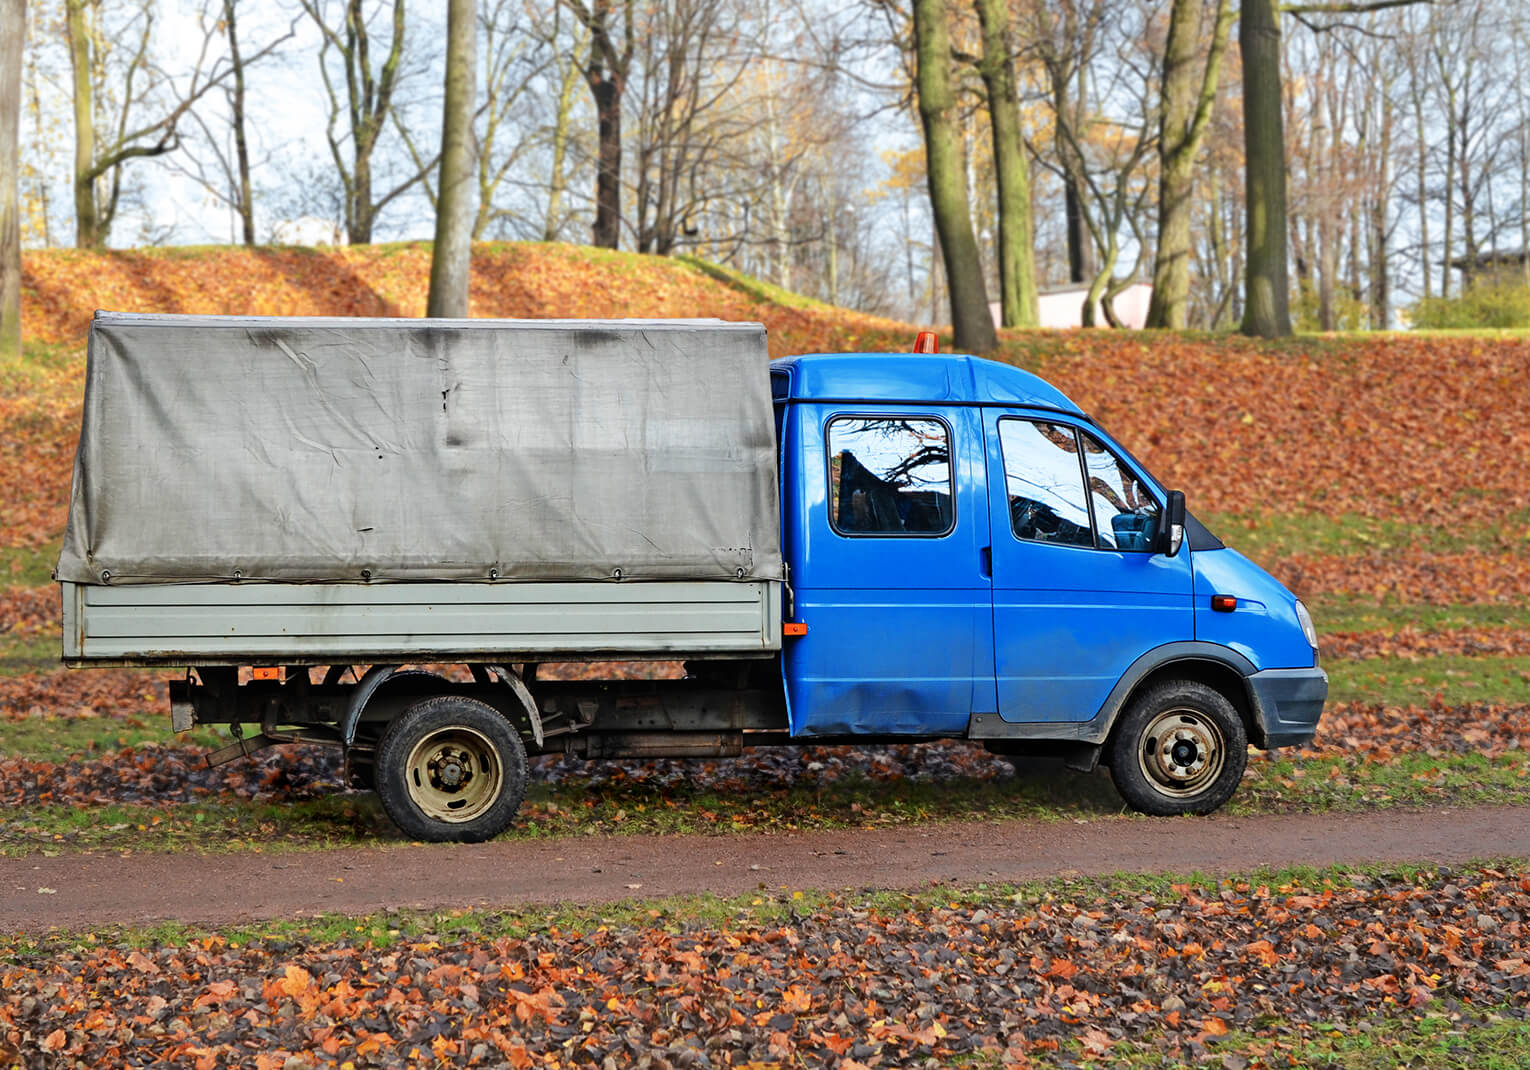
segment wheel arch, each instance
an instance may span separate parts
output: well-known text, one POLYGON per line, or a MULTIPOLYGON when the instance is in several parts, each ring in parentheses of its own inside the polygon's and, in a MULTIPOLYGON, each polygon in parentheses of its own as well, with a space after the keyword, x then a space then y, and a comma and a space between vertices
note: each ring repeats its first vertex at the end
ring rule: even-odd
POLYGON ((1251 741, 1255 741, 1260 723, 1253 708, 1246 679, 1240 672, 1227 662, 1204 658, 1185 658, 1160 664, 1139 679, 1113 714, 1106 740, 1113 734, 1121 719, 1121 714, 1136 697, 1161 682, 1172 680, 1187 680, 1203 684, 1216 691, 1229 701, 1240 717, 1251 741))
MULTIPOLYGON (((471 663, 466 665, 472 674, 476 685, 486 690, 494 700, 489 703, 500 709, 517 729, 534 741, 535 746, 540 750, 544 740, 543 726, 539 710, 527 686, 518 674, 505 665, 471 663), (525 720, 524 730, 516 716, 517 711, 525 720)), ((445 680, 432 672, 406 668, 396 664, 382 664, 370 667, 351 692, 339 725, 343 745, 347 750, 356 743, 357 730, 368 706, 388 684, 404 678, 429 677, 445 680)))
POLYGON ((1108 743, 1121 719, 1121 715, 1136 697, 1149 688, 1167 680, 1189 680, 1201 683, 1223 695, 1238 713, 1251 742, 1262 746, 1262 723, 1247 679, 1255 670, 1254 664, 1235 650, 1215 644, 1199 642, 1180 642, 1166 645, 1142 655, 1124 674, 1093 721, 1096 733, 1095 742, 1108 743))

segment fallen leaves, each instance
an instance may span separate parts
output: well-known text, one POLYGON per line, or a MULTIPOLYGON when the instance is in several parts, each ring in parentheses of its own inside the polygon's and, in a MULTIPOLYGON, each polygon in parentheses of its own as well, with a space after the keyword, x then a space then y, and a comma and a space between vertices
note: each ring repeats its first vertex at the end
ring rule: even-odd
POLYGON ((1326 634, 1322 636, 1321 648, 1324 659, 1355 660, 1374 658, 1393 658, 1414 659, 1449 656, 1522 655, 1530 653, 1530 629, 1511 627, 1454 628, 1446 630, 1431 630, 1407 626, 1391 630, 1326 634))
POLYGON ((1312 1034, 1430 1005, 1466 1013, 1489 1007, 1524 1018, 1530 998, 1530 874, 1515 869, 1476 868, 1373 877, 1357 875, 1281 885, 1235 880, 1149 892, 1125 883, 1106 893, 1088 884, 1037 896, 978 894, 971 901, 903 908, 844 899, 772 922, 738 919, 715 926, 607 922, 590 932, 550 930, 515 939, 465 929, 389 946, 347 942, 297 943, 276 935, 238 941, 212 934, 137 950, 156 970, 137 969, 119 948, 58 941, 29 955, 12 949, 0 973, 0 1045, 29 1057, 66 1050, 86 1064, 282 1065, 292 1052, 363 1067, 426 1061, 445 1066, 626 1065, 644 1053, 677 1066, 774 1064, 882 1066, 985 1058, 1021 1060, 1070 1049, 1085 1061, 1107 1059, 1122 1042, 1151 1043, 1170 1061, 1199 1062, 1233 1031, 1255 1035, 1268 1052, 1312 1034))

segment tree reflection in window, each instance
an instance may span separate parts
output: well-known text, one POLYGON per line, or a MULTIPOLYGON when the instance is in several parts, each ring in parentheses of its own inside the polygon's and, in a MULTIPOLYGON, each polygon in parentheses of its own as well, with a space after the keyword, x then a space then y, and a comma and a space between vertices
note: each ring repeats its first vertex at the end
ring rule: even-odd
POLYGON ((1016 537, 1024 540, 1090 547, 1095 544, 1079 461, 1077 441, 1072 428, 1052 423, 1005 418, 998 422, 1012 529, 1016 537))
POLYGON ((836 530, 849 534, 943 535, 954 527, 949 434, 945 424, 933 418, 841 417, 831 421, 827 432, 830 467, 830 514, 836 530))
POLYGON ((1101 548, 1142 552, 1151 550, 1158 523, 1159 506, 1123 462, 1090 434, 1081 432, 1084 449, 1084 459, 1101 548))

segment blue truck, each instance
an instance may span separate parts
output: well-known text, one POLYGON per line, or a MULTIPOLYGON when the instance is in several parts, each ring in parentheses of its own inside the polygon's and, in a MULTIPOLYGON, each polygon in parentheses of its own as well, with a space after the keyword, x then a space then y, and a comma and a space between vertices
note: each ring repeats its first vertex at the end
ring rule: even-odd
POLYGON ((766 359, 763 327, 714 321, 402 321, 99 315, 92 326, 84 424, 61 566, 66 664, 187 667, 169 688, 173 727, 227 724, 236 738, 208 760, 228 761, 277 742, 323 742, 342 747, 350 783, 377 791, 388 814, 413 839, 479 841, 505 830, 523 799, 529 755, 728 757, 748 746, 972 740, 1003 756, 1055 756, 1081 772, 1105 764, 1126 803, 1147 815, 1208 814, 1232 797, 1249 748, 1295 746, 1313 738, 1328 690, 1309 613, 1291 592, 1212 533, 1122 445, 1051 384, 1012 366, 963 355, 858 352, 766 359), (573 661, 683 663, 683 678, 558 679, 543 667, 573 661))

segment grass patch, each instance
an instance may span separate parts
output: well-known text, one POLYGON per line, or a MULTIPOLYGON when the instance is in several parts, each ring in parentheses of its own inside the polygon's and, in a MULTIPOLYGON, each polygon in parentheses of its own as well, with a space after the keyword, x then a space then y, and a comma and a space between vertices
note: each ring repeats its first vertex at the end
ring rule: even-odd
POLYGON ((688 254, 675 254, 672 259, 685 264, 696 271, 743 293, 760 302, 801 309, 816 309, 840 311, 833 306, 732 269, 688 254))
POLYGON ((42 587, 52 583, 52 571, 59 557, 62 538, 41 546, 35 547, 14 547, 0 548, 0 586, 29 587, 42 587))
MULTIPOLYGON (((800 786, 781 791, 695 792, 656 783, 630 782, 587 788, 533 784, 509 839, 574 838, 586 835, 723 835, 755 832, 902 827, 979 819, 1092 820, 1122 816, 1130 820, 1155 820, 1130 816, 1105 770, 1081 776, 1056 763, 1037 761, 1026 765, 1026 775, 990 781, 967 779, 872 781, 848 777, 817 790, 800 786)), ((282 803, 213 799, 171 804, 45 805, 0 811, 0 855, 104 849, 235 851, 308 848, 398 842, 398 834, 371 793, 341 793, 306 801, 282 803)), ((1501 756, 1400 754, 1385 762, 1348 756, 1255 759, 1227 810, 1242 815, 1364 811, 1397 807, 1530 804, 1530 755, 1515 750, 1501 756)))
POLYGON ((0 810, 0 855, 57 854, 66 850, 249 851, 350 846, 374 846, 396 841, 398 834, 382 812, 374 796, 367 794, 339 794, 314 800, 280 804, 248 802, 202 802, 162 806, 123 804, 96 807, 56 805, 24 810, 0 810))
POLYGON ((1330 677, 1330 702, 1355 700, 1393 705, 1426 704, 1438 693, 1448 702, 1530 704, 1530 657, 1452 656, 1414 658, 1382 658, 1324 663, 1330 677))
POLYGON ((151 713, 152 722, 133 717, 123 718, 79 717, 69 718, 48 716, 0 721, 0 753, 33 761, 64 762, 74 759, 96 757, 128 747, 171 743, 193 747, 217 748, 229 742, 227 734, 208 726, 200 726, 182 734, 172 734, 168 729, 166 719, 151 713))
POLYGON ((1436 552, 1455 552, 1478 549, 1510 549, 1530 547, 1530 509, 1506 514, 1500 521, 1487 525, 1459 525, 1448 528, 1421 529, 1417 524, 1399 520, 1344 514, 1336 517, 1315 513, 1279 513, 1256 511, 1241 513, 1211 513, 1204 518, 1208 527, 1244 554, 1259 561, 1300 553, 1319 555, 1355 555, 1423 545, 1436 552))
MULTIPOLYGON (((1274 1031, 1262 1035, 1237 1029, 1209 1040, 1201 1065, 1226 1066, 1341 1068, 1348 1070, 1395 1070, 1406 1067, 1433 1070, 1504 1070, 1530 1068, 1530 1033, 1521 1010, 1508 1006, 1496 1008, 1452 1007, 1437 1001, 1413 1014, 1385 1013, 1348 1021, 1337 1020, 1293 1034, 1279 1019, 1269 1022, 1274 1031)), ((1153 1039, 1124 1041, 1112 1047, 1104 1057, 1087 1061, 1125 1070, 1184 1067, 1186 1058, 1177 1045, 1167 1047, 1153 1039)), ((1075 1067, 1085 1050, 1079 1041, 1068 1039, 1057 1053, 1038 1053, 1031 1065, 1075 1067)))
MULTIPOLYGON (((1439 875, 1440 866, 1366 864, 1325 867, 1266 867, 1230 873, 1192 872, 1049 878, 1023 882, 981 882, 897 890, 829 891, 780 887, 731 896, 704 894, 629 899, 600 905, 566 904, 501 909, 397 910, 361 915, 325 914, 224 926, 205 926, 168 922, 145 926, 111 926, 76 934, 59 928, 33 934, 0 934, 0 961, 17 962, 95 946, 181 946, 218 936, 233 945, 275 940, 300 946, 361 945, 380 948, 403 942, 448 941, 454 937, 515 938, 550 932, 576 935, 601 929, 655 928, 673 933, 696 929, 765 928, 820 911, 873 911, 882 915, 925 914, 938 909, 972 909, 1058 903, 1082 903, 1150 896, 1169 901, 1263 888, 1296 892, 1343 891, 1385 881, 1428 882, 1439 875)), ((1456 875, 1482 868, 1513 871, 1524 863, 1516 859, 1484 859, 1470 866, 1450 868, 1456 875)))
POLYGON ((1240 788, 1226 808, 1229 812, 1247 815, 1300 812, 1348 812, 1404 807, 1420 807, 1530 804, 1530 757, 1518 750, 1491 757, 1477 753, 1440 755, 1401 753, 1384 760, 1346 756, 1317 758, 1278 757, 1251 762, 1240 788))
MULTIPOLYGON (((538 783, 530 786, 516 826, 503 839, 561 838, 588 835, 707 835, 746 832, 889 827, 982 817, 991 819, 1108 816, 1125 809, 1107 776, 1077 776, 1049 763, 1042 775, 1002 781, 959 780, 874 782, 847 777, 821 792, 801 787, 780 791, 690 793, 655 783, 631 783, 574 789, 538 783)), ((340 793, 313 800, 280 804, 221 799, 152 805, 67 806, 47 805, 0 810, 0 854, 16 856, 36 851, 108 849, 167 850, 190 848, 213 851, 313 847, 396 841, 400 836, 371 793, 340 793)))
POLYGON ((0 639, 0 676, 12 676, 50 672, 60 667, 61 643, 59 636, 46 634, 20 637, 6 636, 0 639))
POLYGON ((1515 603, 1483 605, 1470 604, 1428 605, 1390 601, 1379 602, 1351 597, 1320 596, 1305 600, 1320 634, 1344 632, 1389 631, 1410 627, 1425 631, 1503 627, 1530 627, 1530 606, 1515 603))

